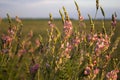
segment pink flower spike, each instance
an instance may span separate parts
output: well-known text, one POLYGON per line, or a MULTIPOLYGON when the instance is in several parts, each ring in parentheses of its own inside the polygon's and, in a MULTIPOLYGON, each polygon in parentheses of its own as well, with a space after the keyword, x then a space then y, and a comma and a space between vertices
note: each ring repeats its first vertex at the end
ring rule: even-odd
POLYGON ((79 19, 81 20, 79 21, 81 21, 85 20, 84 19, 83 15, 82 17, 81 15, 79 19))

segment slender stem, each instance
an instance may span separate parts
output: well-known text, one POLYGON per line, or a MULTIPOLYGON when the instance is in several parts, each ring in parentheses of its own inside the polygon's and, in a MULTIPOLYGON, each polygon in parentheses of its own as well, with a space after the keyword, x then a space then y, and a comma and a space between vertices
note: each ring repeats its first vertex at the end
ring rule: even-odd
POLYGON ((98 10, 97 8, 96 11, 95 16, 93 22, 95 28, 95 21, 97 16, 98 10))

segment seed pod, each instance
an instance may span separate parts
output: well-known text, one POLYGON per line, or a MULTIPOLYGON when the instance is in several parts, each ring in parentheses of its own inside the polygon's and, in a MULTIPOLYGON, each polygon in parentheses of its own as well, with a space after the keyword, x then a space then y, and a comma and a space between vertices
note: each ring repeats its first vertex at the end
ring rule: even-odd
POLYGON ((79 7, 76 1, 75 2, 76 8, 78 13, 78 17, 79 19, 81 15, 79 7))
POLYGON ((53 18, 51 13, 49 15, 51 23, 53 20, 53 18))
POLYGON ((99 0, 96 0, 96 8, 98 11, 99 5, 99 0))
POLYGON ((100 7, 102 15, 105 17, 105 15, 104 11, 102 7, 100 7))
POLYGON ((114 23, 115 19, 114 14, 112 14, 112 20, 114 23))
POLYGON ((7 18, 9 22, 10 28, 12 27, 12 22, 11 18, 7 12, 7 18))
POLYGON ((114 15, 115 13, 115 17, 117 17, 117 13, 115 11, 114 15))
POLYGON ((95 31, 94 30, 94 24, 92 19, 90 15, 88 13, 88 15, 90 22, 90 23, 92 27, 91 28, 91 32, 95 31))
POLYGON ((65 17, 66 20, 70 20, 67 12, 64 6, 63 5, 63 9, 65 17))
POLYGON ((65 20, 64 21, 64 16, 62 12, 61 11, 60 9, 59 12, 61 16, 63 24, 65 20))
POLYGON ((23 22, 18 18, 20 17, 16 16, 16 22, 21 23, 23 22))

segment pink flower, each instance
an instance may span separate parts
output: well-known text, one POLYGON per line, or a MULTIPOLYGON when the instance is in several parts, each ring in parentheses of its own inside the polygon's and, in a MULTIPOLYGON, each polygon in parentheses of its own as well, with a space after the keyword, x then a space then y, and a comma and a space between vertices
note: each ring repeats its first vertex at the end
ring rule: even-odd
POLYGON ((92 41, 96 41, 98 39, 98 35, 96 34, 94 34, 92 40, 92 41))
POLYGON ((14 35, 15 33, 13 29, 9 28, 8 31, 8 32, 10 35, 14 35))
POLYGON ((72 22, 69 20, 65 20, 64 25, 64 33, 66 38, 70 37, 70 36, 72 33, 72 22))
POLYGON ((54 25, 51 21, 48 21, 48 25, 52 28, 55 27, 55 23, 54 25))
POLYGON ((91 71, 91 69, 88 65, 88 67, 86 67, 84 71, 84 75, 89 75, 91 71))
POLYGON ((36 39, 35 42, 37 47, 41 46, 40 45, 40 43, 39 39, 36 39))
POLYGON ((112 18, 111 24, 114 28, 116 26, 117 20, 116 22, 116 17, 113 13, 112 18))
POLYGON ((107 55, 105 56, 106 60, 108 60, 112 57, 109 55, 107 55))
POLYGON ((72 47, 72 45, 70 45, 67 41, 67 45, 65 51, 67 53, 69 53, 71 51, 72 47))
POLYGON ((3 44, 4 43, 11 43, 12 39, 11 37, 3 34, 2 37, 3 44))
POLYGON ((117 80, 117 76, 118 78, 117 73, 120 71, 116 70, 112 70, 112 71, 107 73, 106 76, 108 80, 117 80))
POLYGON ((73 39, 73 43, 76 47, 80 42, 80 41, 79 37, 75 37, 74 41, 73 39))
POLYGON ((84 17, 82 16, 80 16, 79 20, 82 21, 84 20, 84 17))
POLYGON ((31 37, 29 38, 33 37, 33 31, 32 30, 28 33, 28 37, 31 37))
POLYGON ((16 16, 16 20, 18 23, 22 23, 22 21, 17 17, 19 16, 16 16))
POLYGON ((92 38, 92 37, 89 33, 87 36, 87 41, 90 42, 92 38))
POLYGON ((61 48, 64 48, 64 44, 61 44, 61 48))
POLYGON ((25 49, 20 49, 18 52, 18 56, 20 57, 21 56, 27 52, 25 49))
POLYGON ((94 69, 94 73, 96 76, 99 72, 99 69, 97 68, 94 69))
POLYGON ((96 43, 95 49, 95 53, 98 53, 104 50, 108 49, 110 41, 109 43, 109 38, 106 34, 104 38, 101 34, 100 38, 97 38, 95 39, 96 43))
POLYGON ((114 28, 115 27, 117 22, 116 21, 112 21, 111 24, 114 28))
POLYGON ((66 58, 70 58, 70 54, 69 54, 73 47, 69 42, 67 42, 66 47, 64 53, 64 55, 66 58))

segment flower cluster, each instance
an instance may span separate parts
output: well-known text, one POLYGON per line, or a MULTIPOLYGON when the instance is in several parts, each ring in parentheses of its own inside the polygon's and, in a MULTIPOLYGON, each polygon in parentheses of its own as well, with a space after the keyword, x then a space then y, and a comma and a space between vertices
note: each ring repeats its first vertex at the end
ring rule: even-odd
POLYGON ((5 48, 5 45, 11 44, 12 38, 10 36, 6 35, 3 34, 1 38, 2 40, 2 42, 5 48))
POLYGON ((64 27, 63 31, 64 29, 65 38, 69 38, 72 33, 73 26, 72 28, 72 22, 69 20, 65 20, 64 25, 63 29, 64 27))
POLYGON ((87 66, 84 71, 84 75, 89 75, 91 72, 91 67, 89 66, 87 66))
POLYGON ((72 44, 73 42, 73 45, 78 46, 79 42, 80 44, 80 39, 77 35, 73 40, 72 44))
POLYGON ((84 75, 87 75, 85 76, 92 74, 94 75, 92 76, 95 76, 99 73, 100 69, 92 65, 88 66, 87 66, 84 71, 84 75))
POLYGON ((51 21, 48 21, 48 25, 52 28, 55 27, 55 23, 54 25, 51 21))
POLYGON ((95 49, 94 49, 96 54, 98 54, 102 51, 105 51, 107 48, 108 50, 108 48, 110 44, 110 40, 107 34, 104 35, 101 33, 97 34, 94 34, 93 36, 90 34, 87 35, 87 41, 91 43, 95 43, 95 49))
POLYGON ((64 48, 66 49, 64 50, 62 55, 61 56, 63 57, 70 58, 70 53, 73 47, 68 41, 65 47, 64 43, 61 47, 61 48, 65 49, 64 48))
POLYGON ((120 71, 118 70, 113 70, 109 72, 106 74, 106 76, 107 80, 117 80, 117 76, 118 78, 117 73, 120 71))
POLYGON ((110 43, 109 38, 106 34, 104 37, 101 33, 100 35, 97 39, 96 42, 97 40, 96 44, 95 51, 96 54, 100 52, 100 51, 104 51, 104 50, 108 49, 110 43))

